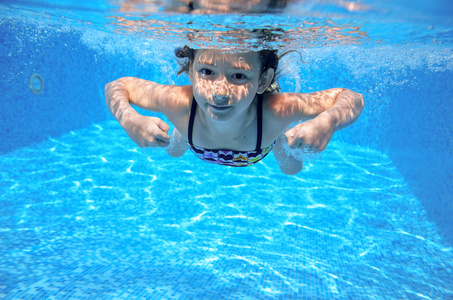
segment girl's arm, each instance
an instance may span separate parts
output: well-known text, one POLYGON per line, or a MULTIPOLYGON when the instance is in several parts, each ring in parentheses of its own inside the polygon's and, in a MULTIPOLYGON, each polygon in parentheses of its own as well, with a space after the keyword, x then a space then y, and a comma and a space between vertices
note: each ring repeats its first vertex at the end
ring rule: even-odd
POLYGON ((314 151, 323 151, 336 131, 350 125, 356 121, 364 107, 364 101, 362 95, 346 89, 331 89, 329 90, 306 94, 283 94, 285 101, 270 101, 275 114, 279 110, 278 117, 289 119, 291 122, 308 120, 295 126, 287 131, 278 138, 273 150, 275 156, 282 172, 288 175, 293 175, 298 173, 302 168, 303 164, 301 159, 295 155, 291 155, 285 148, 286 144, 293 149, 299 148, 314 151), (280 107, 274 105, 280 102, 280 107))
POLYGON ((154 82, 138 78, 130 77, 124 77, 108 83, 106 87, 110 85, 125 95, 129 100, 129 102, 141 108, 155 112, 164 112, 175 108, 182 103, 179 102, 186 100, 189 93, 187 92, 192 89, 190 86, 186 86, 164 85, 154 82))
POLYGON ((301 120, 305 119, 311 119, 293 127, 285 133, 288 145, 292 148, 311 148, 316 151, 323 151, 326 147, 335 132, 352 124, 358 119, 364 107, 364 100, 362 95, 347 89, 332 89, 308 94, 300 94, 299 99, 299 106, 295 118, 301 120))
POLYGON ((162 112, 169 116, 178 116, 180 105, 187 96, 188 89, 184 87, 162 85, 149 81, 137 78, 129 77, 124 77, 109 83, 105 87, 105 95, 107 107, 112 114, 119 122, 131 139, 140 147, 163 147, 168 146, 170 138, 168 134, 169 126, 159 118, 142 116, 132 108, 131 103, 145 109, 156 112, 162 112))

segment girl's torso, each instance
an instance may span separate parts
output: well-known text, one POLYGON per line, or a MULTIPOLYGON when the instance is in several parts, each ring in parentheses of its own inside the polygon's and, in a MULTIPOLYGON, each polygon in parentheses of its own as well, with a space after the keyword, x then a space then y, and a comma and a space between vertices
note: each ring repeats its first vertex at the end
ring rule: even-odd
MULTIPOLYGON (((269 103, 276 100, 278 93, 263 95, 262 100, 257 96, 251 105, 255 106, 254 113, 248 116, 250 119, 245 128, 234 126, 237 124, 225 124, 228 128, 227 134, 220 136, 211 132, 202 121, 203 119, 203 111, 197 105, 193 122, 192 133, 192 144, 198 147, 206 149, 219 149, 239 151, 252 151, 256 150, 259 135, 258 128, 261 122, 261 137, 260 148, 265 149, 272 145, 284 130, 289 126, 291 122, 285 118, 279 117, 272 109, 273 105, 269 105, 269 103), (262 118, 260 123, 258 119, 258 101, 262 101, 262 118)), ((181 134, 185 141, 189 143, 189 128, 193 97, 193 93, 191 98, 179 104, 180 109, 166 112, 164 113, 181 134)))

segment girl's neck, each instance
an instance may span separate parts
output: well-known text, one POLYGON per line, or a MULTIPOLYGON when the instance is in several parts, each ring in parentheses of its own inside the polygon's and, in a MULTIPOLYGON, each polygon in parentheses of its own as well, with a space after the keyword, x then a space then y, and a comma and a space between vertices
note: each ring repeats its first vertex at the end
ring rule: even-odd
POLYGON ((246 131, 246 130, 251 124, 256 122, 257 114, 257 98, 255 98, 251 105, 243 113, 238 115, 233 118, 223 122, 219 122, 211 119, 200 109, 200 116, 199 114, 200 121, 206 131, 210 136, 221 137, 227 139, 236 137, 246 131))

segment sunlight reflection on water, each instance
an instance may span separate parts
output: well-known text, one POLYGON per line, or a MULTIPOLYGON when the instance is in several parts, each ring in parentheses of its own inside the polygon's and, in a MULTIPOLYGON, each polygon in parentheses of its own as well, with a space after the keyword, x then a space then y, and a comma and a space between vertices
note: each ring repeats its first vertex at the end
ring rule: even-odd
MULTIPOLYGON (((387 156, 375 150, 332 141, 323 158, 307 164, 300 176, 289 177, 279 173, 276 160, 271 156, 251 168, 230 168, 203 163, 189 152, 180 159, 171 159, 160 149, 138 150, 115 121, 107 121, 28 148, 24 148, 1 157, 3 168, 2 202, 18 220, 4 219, 0 234, 10 242, 1 250, 4 263, 30 281, 37 275, 44 291, 51 285, 55 286, 60 297, 71 294, 64 286, 72 285, 84 296, 87 283, 99 293, 107 293, 118 298, 128 298, 124 293, 141 291, 148 297, 165 298, 182 296, 198 298, 208 291, 212 297, 228 294, 244 299, 251 293, 256 296, 314 296, 321 291, 323 295, 333 294, 340 299, 350 296, 357 297, 396 299, 418 295, 451 296, 449 282, 452 249, 447 247, 406 183, 387 156), (22 268, 34 269, 34 273, 26 272, 22 268), (123 274, 117 277, 108 274, 123 274)), ((11 296, 27 296, 28 290, 10 292, 11 296)))

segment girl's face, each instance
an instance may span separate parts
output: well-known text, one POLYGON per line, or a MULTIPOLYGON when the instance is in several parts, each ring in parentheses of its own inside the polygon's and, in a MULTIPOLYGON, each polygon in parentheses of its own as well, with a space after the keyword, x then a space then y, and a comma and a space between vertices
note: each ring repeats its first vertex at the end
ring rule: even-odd
POLYGON ((210 119, 221 122, 229 120, 246 112, 252 103, 257 93, 263 93, 269 84, 268 73, 273 76, 273 69, 261 74, 261 64, 259 60, 259 54, 255 52, 241 53, 223 53, 218 50, 197 50, 195 56, 194 62, 189 72, 190 78, 193 85, 194 95, 200 108, 205 112, 210 119))

